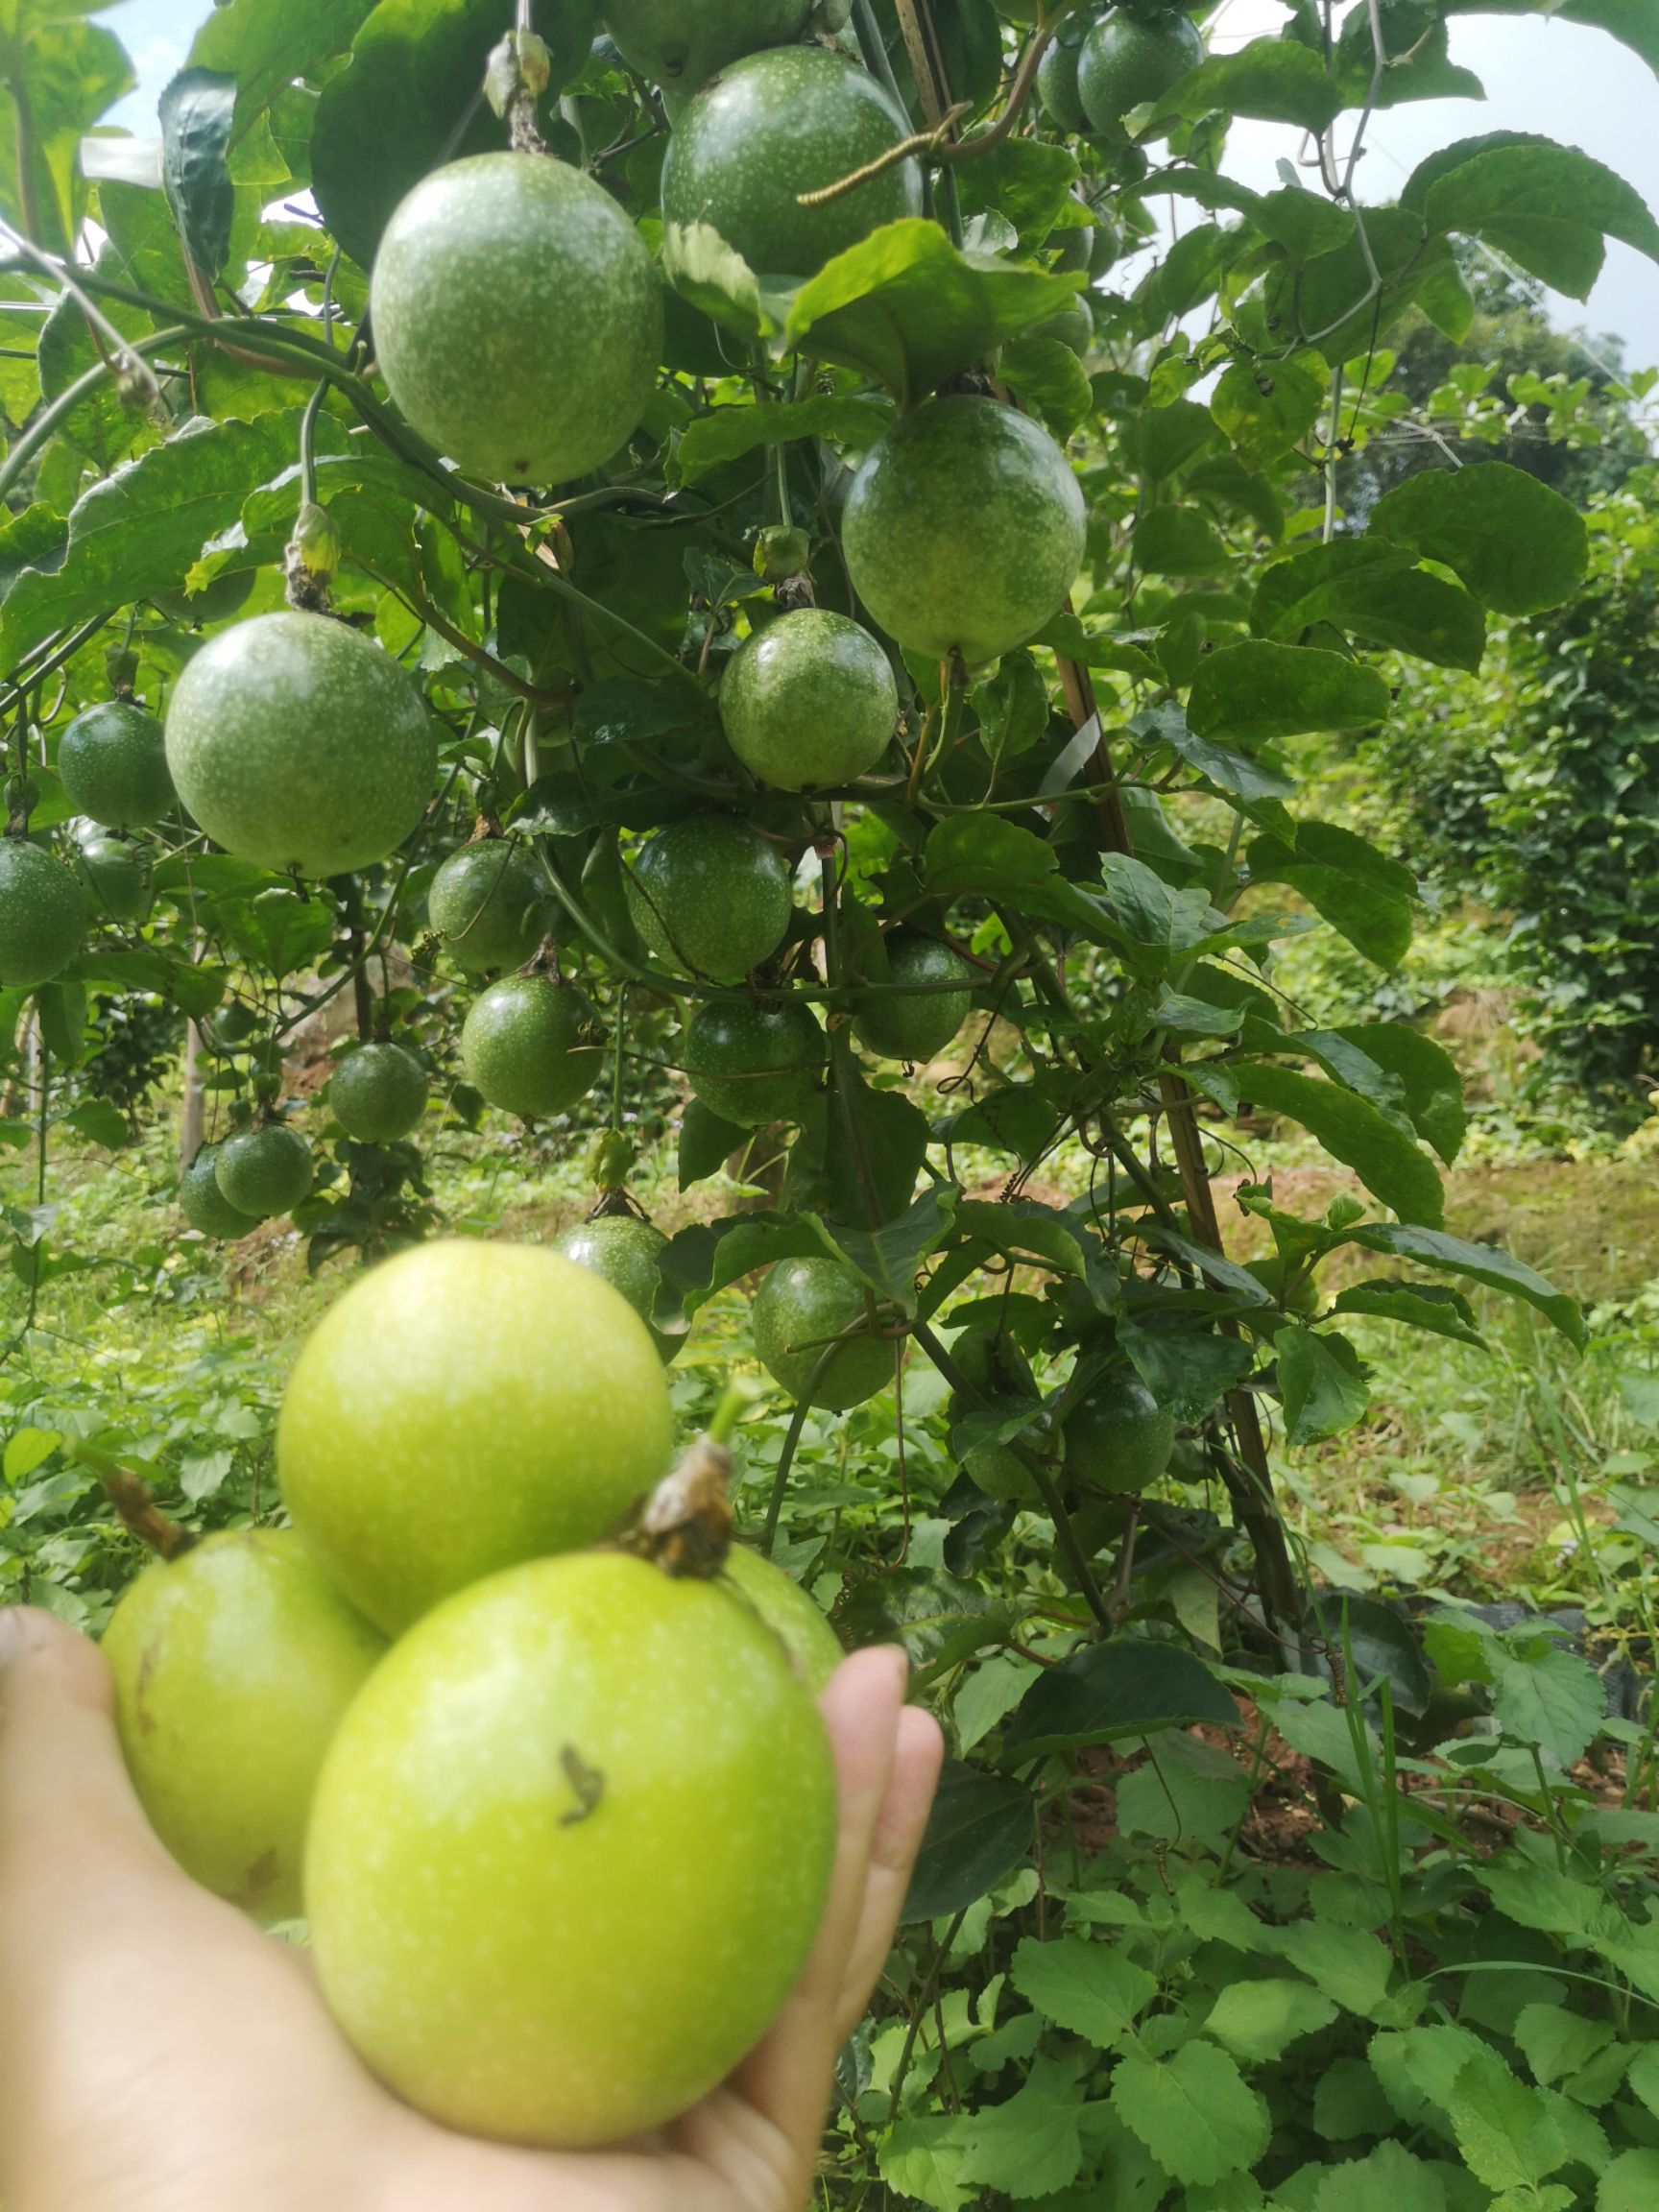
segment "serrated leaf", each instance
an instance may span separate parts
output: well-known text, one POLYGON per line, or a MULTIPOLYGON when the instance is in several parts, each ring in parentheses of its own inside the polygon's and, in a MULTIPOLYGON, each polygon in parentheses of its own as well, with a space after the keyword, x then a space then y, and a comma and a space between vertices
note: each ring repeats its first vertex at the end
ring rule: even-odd
POLYGON ((1432 2166, 1395 2141, 1380 2143, 1365 2158, 1347 2161, 1330 2170, 1320 2181, 1311 2200, 1311 2212, 1448 2212, 1445 2186, 1432 2166))
POLYGON ((1338 2014, 1336 2004, 1303 1983, 1286 1980, 1236 1981, 1221 1991, 1203 2024, 1204 2032, 1227 2046, 1236 2056, 1251 2063, 1266 2063, 1279 2058, 1291 2043, 1329 2025, 1338 2014))
POLYGON ((1483 2050, 1460 2069, 1445 2104, 1465 2160, 1477 2178, 1495 2190, 1537 2187, 1563 2162, 1567 2148, 1559 2128, 1540 2093, 1525 2085, 1493 2051, 1483 2050))
POLYGON ((1328 650, 1250 639, 1217 650, 1201 661, 1188 702, 1188 724, 1197 734, 1255 745, 1296 734, 1361 728, 1385 721, 1390 711, 1389 688, 1379 672, 1328 650))
POLYGON ((1378 502, 1369 518, 1368 532, 1451 567, 1476 598, 1496 612, 1520 615, 1543 611, 1565 601, 1583 579, 1588 562, 1588 535, 1584 519, 1566 499, 1535 477, 1497 460, 1454 470, 1427 470, 1406 480, 1378 502))
POLYGON ((1235 1701, 1199 1659, 1181 1647, 1120 1635, 1078 1649, 1045 1671, 1031 1686, 1002 1733, 1003 1763, 1022 1764, 1059 1751, 1145 1736, 1166 1728, 1207 1723, 1231 1730, 1240 1725, 1235 1701))
POLYGON ((1155 122, 1180 116, 1194 119, 1215 109, 1238 117, 1295 124, 1316 135, 1334 121, 1341 107, 1340 94, 1318 54, 1287 35, 1254 38, 1234 53, 1212 53, 1201 65, 1188 73, 1153 111, 1155 122))
POLYGON ((1599 1730, 1606 1710, 1600 1680, 1587 1661, 1552 1644, 1530 1658, 1516 1658, 1499 1669, 1493 1692, 1493 1712, 1507 1737, 1549 1753, 1563 1769, 1571 1767, 1583 1755, 1599 1730))
POLYGON ((1317 375, 1304 363, 1292 358, 1264 367, 1236 360, 1219 379, 1211 403, 1214 416, 1247 468, 1264 469, 1292 451, 1317 422, 1327 398, 1327 378, 1319 362, 1317 375))
POLYGON ((959 2170, 963 2178, 999 2191, 1016 2200, 1051 2195, 1075 2179, 1083 2162, 1078 2122, 1083 2101, 1071 2068, 1040 2055, 1022 2086, 1002 2104, 979 2107, 964 2124, 964 2150, 959 2170))
POLYGON ((1267 2149, 1272 2129, 1266 2104, 1245 2082, 1233 2059, 1212 2043, 1189 2042, 1166 2062, 1156 2062, 1132 2050, 1119 2058, 1113 2073, 1110 2096, 1114 2110, 1174 2180, 1189 2186, 1214 2184, 1235 2171, 1251 2168, 1267 2149))
POLYGON ((963 2129, 960 2118, 946 2114, 926 2114, 899 2121, 880 2141, 877 2156, 878 2169, 891 2191, 930 2207, 932 2212, 958 2212, 972 2201, 974 2194, 960 2181, 963 2129))
POLYGON ((1158 1991, 1157 1978, 1110 1946, 1079 1936, 1067 1936, 1049 1942, 1026 1936, 1017 1948, 1009 1971, 1014 1986, 1049 2021, 1104 2051, 1117 2048, 1158 1991))
POLYGON ((1536 2003, 1525 2007, 1515 2020, 1513 2035, 1537 2081, 1546 2087, 1579 2070, 1616 2037, 1617 2030, 1612 2022, 1586 2018, 1558 2005, 1536 2003))
POLYGON ((1392 1967, 1391 1954, 1371 1933, 1324 1920, 1298 1921, 1270 1935, 1269 1945, 1343 2010, 1373 2017, 1385 1999, 1392 1967))
POLYGON ((1595 2212, 1649 2212, 1659 2198, 1659 2149, 1627 2150, 1614 2156, 1600 2176, 1598 2185, 1595 2212))
POLYGON ((680 480, 688 484, 712 469, 737 459, 763 446, 811 438, 865 450, 879 438, 891 420, 891 409, 873 399, 821 396, 806 399, 763 406, 731 404, 696 418, 682 434, 676 448, 676 465, 680 480))
POLYGON ((1555 289, 1580 301, 1587 300, 1605 260, 1604 236, 1612 236, 1659 262, 1659 228, 1639 193, 1601 162, 1576 149, 1532 134, 1501 132, 1441 148, 1407 180, 1402 203, 1419 208, 1431 229, 1478 236, 1555 289))

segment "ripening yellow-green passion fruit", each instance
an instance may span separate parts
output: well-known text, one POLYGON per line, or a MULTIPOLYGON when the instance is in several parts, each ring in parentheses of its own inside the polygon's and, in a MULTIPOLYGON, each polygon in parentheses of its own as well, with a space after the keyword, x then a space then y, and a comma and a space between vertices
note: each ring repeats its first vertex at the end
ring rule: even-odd
POLYGON ((775 1562, 743 1543, 733 1542, 721 1568, 721 1579, 779 1637, 800 1679, 816 1695, 825 1688, 845 1654, 834 1631, 817 1602, 775 1562))
POLYGON ((733 752, 758 780, 779 789, 797 791, 834 788, 869 772, 881 758, 892 740, 899 706, 896 680, 884 651, 861 625, 834 612, 813 608, 791 612, 753 634, 734 655, 722 680, 718 704, 725 733, 733 752))

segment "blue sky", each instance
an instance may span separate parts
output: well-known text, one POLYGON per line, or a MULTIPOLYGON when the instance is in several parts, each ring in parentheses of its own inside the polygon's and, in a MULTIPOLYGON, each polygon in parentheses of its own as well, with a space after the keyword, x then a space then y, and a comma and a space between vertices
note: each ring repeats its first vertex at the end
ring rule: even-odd
MULTIPOLYGON (((1372 120, 1360 177, 1365 198, 1390 199, 1419 158, 1451 139, 1503 129, 1537 132, 1592 153, 1628 180, 1659 210, 1659 83, 1629 51, 1598 32, 1561 21, 1459 16, 1451 25, 1452 59, 1483 80, 1485 103, 1438 101, 1391 110, 1372 120)), ((1603 274, 1588 304, 1555 300, 1554 318, 1562 327, 1613 332, 1624 340, 1629 367, 1659 366, 1659 269, 1630 249, 1612 242, 1603 274)), ((211 11, 207 0, 128 0, 106 13, 138 67, 140 88, 113 118, 143 135, 153 132, 156 95, 184 59, 195 27, 211 11)), ((1276 160, 1296 156, 1295 133, 1281 127, 1243 123, 1233 132, 1229 170, 1247 183, 1272 184, 1276 160)), ((1286 14, 1276 0, 1225 0, 1211 24, 1215 43, 1229 47, 1282 25, 1286 14)))

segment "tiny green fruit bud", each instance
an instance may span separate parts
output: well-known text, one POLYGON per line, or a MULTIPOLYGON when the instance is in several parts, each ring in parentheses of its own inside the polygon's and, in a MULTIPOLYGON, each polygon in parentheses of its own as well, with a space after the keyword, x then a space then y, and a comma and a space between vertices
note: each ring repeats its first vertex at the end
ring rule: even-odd
POLYGON ((755 571, 769 583, 778 584, 801 574, 807 568, 811 542, 806 532, 798 528, 776 525, 762 529, 757 538, 754 561, 755 571))
POLYGON ((518 61, 513 34, 509 33, 494 47, 488 58, 484 82, 485 96, 493 112, 503 119, 519 88, 518 61))
POLYGON ((322 581, 329 580, 339 568, 343 549, 339 531, 328 513, 315 502, 306 500, 301 507, 290 545, 292 553, 312 578, 322 581))
POLYGON ((637 1148, 632 1140, 619 1131, 608 1130, 596 1134, 589 1146, 586 1163, 587 1170, 597 1190, 607 1193, 616 1191, 624 1187, 637 1156, 637 1148))

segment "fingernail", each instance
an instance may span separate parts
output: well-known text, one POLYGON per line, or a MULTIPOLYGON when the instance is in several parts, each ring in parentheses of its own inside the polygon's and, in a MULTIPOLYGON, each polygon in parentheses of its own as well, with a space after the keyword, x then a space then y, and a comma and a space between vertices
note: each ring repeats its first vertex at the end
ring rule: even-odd
POLYGON ((884 1647, 890 1654, 896 1669, 899 1689, 902 1696, 907 1693, 910 1671, 909 1656, 903 1646, 895 1644, 884 1647))

